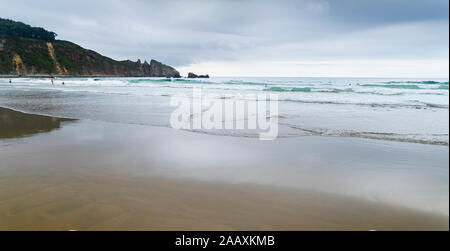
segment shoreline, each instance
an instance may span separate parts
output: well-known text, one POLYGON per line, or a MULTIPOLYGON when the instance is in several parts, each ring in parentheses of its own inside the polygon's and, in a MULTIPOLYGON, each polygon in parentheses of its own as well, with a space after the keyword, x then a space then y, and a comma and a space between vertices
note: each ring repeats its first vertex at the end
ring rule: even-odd
MULTIPOLYGON (((314 136, 336 138, 345 138, 366 139, 379 141, 383 142, 383 141, 415 144, 448 147, 450 143, 443 141, 437 141, 431 142, 426 140, 412 139, 393 138, 385 137, 387 138, 376 137, 377 134, 371 135, 368 133, 360 135, 357 133, 347 133, 347 135, 341 135, 337 136, 332 134, 328 135, 323 133, 317 132, 312 133, 309 129, 299 129, 311 133, 310 135, 282 136, 277 137, 289 139, 290 138, 309 137, 314 136)), ((27 114, 31 114, 50 117, 55 117, 63 119, 74 120, 89 120, 102 122, 109 123, 123 123, 121 122, 112 121, 104 120, 99 120, 88 118, 82 118, 63 116, 57 116, 47 113, 31 112, 24 110, 18 109, 15 107, 6 106, 2 105, 0 108, 8 109, 10 110, 27 114)), ((199 130, 194 130, 185 130, 184 131, 196 134, 201 134, 217 136, 222 137, 242 137, 238 136, 229 134, 223 134, 211 132, 207 132, 199 130)), ((168 126, 137 123, 130 123, 126 122, 123 124, 139 125, 143 125, 151 127, 162 127, 169 128, 168 126)), ((259 136, 255 135, 247 138, 256 138, 259 136)))
MULTIPOLYGON (((91 78, 95 77, 102 78, 107 78, 111 77, 118 78, 169 78, 176 78, 174 77, 157 77, 137 76, 132 76, 112 75, 29 75, 25 76, 13 75, 0 75, 0 78, 10 78, 14 79, 21 78, 91 78)), ((188 78, 186 77, 178 77, 181 78, 188 78)))
MULTIPOLYGON (((219 180, 199 180, 188 177, 168 175, 157 171, 161 167, 169 173, 178 173, 173 168, 167 168, 154 157, 144 156, 137 149, 143 148, 132 139, 123 142, 122 138, 110 138, 107 134, 99 139, 88 128, 99 125, 99 130, 111 131, 110 125, 104 128, 100 122, 85 122, 78 120, 63 125, 46 132, 37 127, 37 134, 29 135, 25 138, 7 139, 6 145, 0 144, 0 156, 4 164, 0 171, 0 229, 7 230, 214 230, 448 230, 448 216, 361 198, 317 191, 235 181, 230 183, 219 180), (83 139, 78 142, 72 137, 83 139)), ((126 131, 139 129, 151 132, 157 129, 136 126, 120 125, 126 131)), ((154 141, 158 145, 158 140, 142 131, 138 133, 137 137, 154 141)), ((26 114, 27 119, 36 120, 38 126, 42 126, 42 118, 36 119, 38 115, 26 114)), ((176 139, 182 139, 173 131, 165 131, 176 139)), ((14 121, 25 121, 19 116, 15 116, 14 121)), ((192 134, 192 139, 202 139, 192 134)), ((60 118, 46 117, 51 120, 60 118)), ((146 143, 149 148, 155 150, 146 143)))

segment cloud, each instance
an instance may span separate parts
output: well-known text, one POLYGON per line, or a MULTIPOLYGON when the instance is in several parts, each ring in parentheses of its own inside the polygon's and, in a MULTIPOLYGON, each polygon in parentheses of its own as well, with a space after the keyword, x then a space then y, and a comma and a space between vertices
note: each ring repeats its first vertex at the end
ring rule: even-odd
POLYGON ((57 33, 59 39, 69 40, 116 59, 137 59, 148 60, 153 58, 178 67, 186 67, 211 62, 240 62, 263 61, 268 63, 282 61, 324 61, 363 60, 367 62, 373 60, 448 60, 448 0, 381 0, 373 1, 351 0, 286 0, 282 1, 260 0, 194 0, 188 1, 178 0, 130 1, 108 0, 89 1, 85 0, 51 1, 47 0, 37 1, 26 0, 18 1, 0 0, 0 16, 47 28, 57 33))

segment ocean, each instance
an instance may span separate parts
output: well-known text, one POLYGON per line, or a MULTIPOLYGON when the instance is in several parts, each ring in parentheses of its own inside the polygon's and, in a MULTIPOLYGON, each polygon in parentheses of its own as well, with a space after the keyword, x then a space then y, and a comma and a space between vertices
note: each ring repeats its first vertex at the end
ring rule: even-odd
MULTIPOLYGON (((193 88, 199 88, 205 96, 215 93, 217 100, 230 99, 245 99, 247 94, 276 94, 278 98, 278 108, 279 138, 311 136, 352 137, 448 146, 449 138, 449 79, 392 79, 370 78, 266 78, 218 77, 207 79, 126 78, 57 78, 53 86, 48 78, 27 78, 13 79, 13 83, 9 84, 9 79, 0 79, 0 106, 38 114, 70 118, 95 120, 120 123, 168 127, 170 115, 177 108, 170 105, 171 98, 184 95, 192 96, 193 88)), ((256 137, 258 132, 250 130, 195 130, 195 132, 224 136, 247 137, 256 137)))

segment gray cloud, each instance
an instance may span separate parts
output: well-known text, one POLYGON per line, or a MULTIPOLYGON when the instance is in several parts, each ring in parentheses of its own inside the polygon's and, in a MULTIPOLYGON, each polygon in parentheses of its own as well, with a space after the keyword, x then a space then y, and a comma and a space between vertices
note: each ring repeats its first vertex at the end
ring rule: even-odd
POLYGON ((299 1, 239 0, 145 1, 134 0, 128 1, 105 0, 89 1, 85 0, 69 1, 30 0, 14 1, 0 0, 0 16, 47 28, 58 33, 58 38, 72 41, 116 59, 149 59, 154 58, 176 66, 180 66, 208 61, 273 60, 336 60, 354 58, 366 59, 370 58, 389 59, 448 59, 448 0, 375 0, 371 1, 353 0, 307 0, 299 1))

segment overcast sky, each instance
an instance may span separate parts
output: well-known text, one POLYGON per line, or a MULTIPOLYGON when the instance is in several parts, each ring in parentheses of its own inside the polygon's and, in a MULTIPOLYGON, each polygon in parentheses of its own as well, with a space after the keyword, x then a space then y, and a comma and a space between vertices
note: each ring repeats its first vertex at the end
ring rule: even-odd
POLYGON ((0 17, 21 21, 34 26, 40 26, 56 32, 59 39, 71 41, 115 59, 149 60, 153 58, 176 67, 184 75, 189 71, 220 76, 290 76, 393 77, 449 77, 449 0, 225 0, 141 0, 66 0, 62 1, 46 0, 0 0, 0 17))

